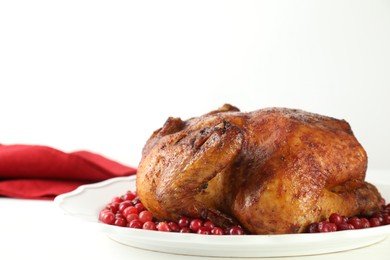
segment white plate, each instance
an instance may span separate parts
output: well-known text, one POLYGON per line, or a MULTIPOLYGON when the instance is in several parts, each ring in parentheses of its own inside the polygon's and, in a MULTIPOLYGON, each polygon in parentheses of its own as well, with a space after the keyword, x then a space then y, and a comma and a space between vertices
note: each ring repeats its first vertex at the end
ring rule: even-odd
MULTIPOLYGON (((171 233, 125 228, 98 223, 98 215, 101 209, 115 196, 123 194, 129 190, 135 190, 135 176, 114 178, 98 183, 81 186, 72 192, 61 195, 55 198, 55 202, 65 213, 94 224, 99 229, 104 232, 113 240, 126 245, 144 249, 169 253, 204 256, 235 257, 265 257, 290 256, 320 254, 348 250, 366 246, 382 241, 390 234, 390 225, 373 228, 359 230, 343 231, 328 233, 302 234, 270 235, 219 236, 193 234, 171 233)), ((380 184, 376 183, 384 198, 390 198, 390 183, 380 184)))

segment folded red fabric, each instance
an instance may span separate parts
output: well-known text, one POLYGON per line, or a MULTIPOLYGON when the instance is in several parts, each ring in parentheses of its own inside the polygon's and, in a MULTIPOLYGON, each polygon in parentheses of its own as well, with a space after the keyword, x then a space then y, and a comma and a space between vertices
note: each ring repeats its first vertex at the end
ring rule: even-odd
POLYGON ((36 145, 0 145, 0 196, 30 199, 54 199, 55 196, 72 190, 83 184, 92 183, 115 177, 128 176, 136 173, 136 169, 119 163, 104 157, 98 154, 87 151, 79 151, 68 153, 46 146, 36 145))

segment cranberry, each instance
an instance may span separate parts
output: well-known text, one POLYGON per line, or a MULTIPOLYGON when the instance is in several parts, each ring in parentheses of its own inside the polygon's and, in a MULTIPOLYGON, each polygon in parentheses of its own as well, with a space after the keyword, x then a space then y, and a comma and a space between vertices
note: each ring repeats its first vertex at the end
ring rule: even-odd
POLYGON ((197 232, 198 230, 203 224, 202 220, 198 219, 194 219, 190 222, 190 226, 189 226, 192 231, 197 232))
POLYGON ((344 220, 343 216, 340 215, 336 213, 332 213, 329 218, 329 222, 333 223, 337 225, 338 225, 344 222, 344 220))
POLYGON ((102 211, 101 212, 99 218, 103 223, 110 224, 110 225, 114 224, 115 218, 115 217, 114 213, 108 210, 104 210, 102 211))
POLYGON ((145 210, 139 213, 139 220, 143 223, 147 222, 148 221, 152 221, 153 217, 152 213, 148 212, 150 211, 145 210))
POLYGON ((229 230, 229 234, 232 235, 242 235, 244 234, 244 230, 241 227, 237 226, 232 226, 229 230))
POLYGON ((168 225, 171 231, 174 232, 179 232, 180 230, 180 228, 178 224, 174 222, 168 222, 168 225))
POLYGON ((134 192, 130 191, 129 191, 121 197, 122 200, 126 200, 133 201, 131 200, 135 199, 136 195, 134 192))
POLYGON ((326 221, 322 221, 318 223, 318 228, 319 232, 333 232, 337 230, 337 227, 335 223, 333 223, 326 221))
POLYGON ((377 227, 381 225, 381 223, 380 219, 376 217, 372 217, 371 219, 370 217, 369 223, 370 221, 370 226, 373 227, 377 227))
POLYGON ((183 228, 184 227, 188 227, 190 223, 190 219, 186 217, 181 217, 178 222, 179 227, 183 228))
POLYGON ((126 219, 128 215, 133 214, 138 214, 138 212, 137 208, 136 208, 133 206, 129 206, 125 208, 122 212, 123 215, 126 219))
POLYGON ((123 214, 118 211, 117 211, 115 215, 116 218, 121 218, 119 217, 126 219, 123 215, 123 214))
POLYGON ((370 227, 370 223, 368 219, 366 218, 362 218, 360 219, 361 223, 361 228, 368 228, 370 227))
POLYGON ((383 216, 383 224, 386 225, 390 224, 390 214, 385 214, 381 215, 383 216))
POLYGON ((114 223, 114 225, 124 227, 127 225, 127 221, 122 217, 116 217, 114 223))
POLYGON ((135 204, 134 206, 138 211, 138 213, 144 211, 145 209, 144 205, 140 202, 140 203, 135 204))
POLYGON ((352 217, 348 220, 348 224, 349 223, 353 225, 355 229, 360 229, 362 228, 362 224, 360 218, 356 217, 352 217))
POLYGON ((119 197, 114 197, 111 201, 111 203, 120 203, 124 201, 119 197))
POLYGON ((210 233, 213 235, 222 235, 224 234, 224 230, 223 232, 222 228, 218 227, 215 227, 211 229, 210 233))
POLYGON ((378 218, 379 222, 380 220, 381 225, 384 224, 383 221, 384 223, 383 219, 383 215, 380 213, 376 213, 378 214, 375 214, 371 217, 374 218, 378 218))
POLYGON ((202 226, 198 228, 197 233, 200 234, 208 235, 210 232, 211 231, 207 228, 203 226, 202 226))
POLYGON ((139 215, 137 214, 131 213, 133 214, 129 214, 126 216, 126 220, 129 222, 131 222, 133 220, 139 220, 139 215))
POLYGON ((130 221, 128 225, 128 227, 133 228, 141 229, 143 225, 138 219, 134 219, 130 221))
POLYGON ((210 221, 205 221, 203 224, 203 225, 206 229, 211 230, 215 227, 215 224, 210 221))
POLYGON ((123 211, 128 207, 133 206, 131 202, 129 201, 124 201, 120 203, 119 206, 119 210, 123 215, 123 211))
POLYGON ((171 231, 167 222, 159 222, 156 227, 158 231, 166 232, 170 232, 171 231))
POLYGON ((355 229, 353 225, 349 223, 345 222, 342 223, 338 225, 337 226, 337 230, 341 231, 344 230, 351 230, 355 229))
POLYGON ((156 225, 154 222, 150 221, 146 221, 143 225, 142 228, 146 230, 157 230, 156 225))
POLYGON ((188 227, 182 227, 179 232, 182 233, 191 233, 191 229, 188 227))
POLYGON ((334 232, 337 231, 337 227, 336 224, 332 223, 328 224, 330 225, 330 232, 334 232))
POLYGON ((345 216, 342 216, 336 213, 332 213, 329 217, 329 221, 323 221, 309 225, 306 232, 312 233, 321 232, 325 232, 342 230, 363 229, 365 228, 376 227, 383 225, 390 224, 390 204, 386 204, 383 198, 382 203, 381 210, 373 215, 368 219, 364 217, 353 216, 349 218, 345 216), (335 223, 336 227, 333 225, 335 223))
POLYGON ((309 233, 317 233, 319 232, 318 227, 318 223, 313 223, 309 225, 308 230, 309 233))
POLYGON ((114 213, 118 211, 119 207, 119 202, 113 202, 109 203, 106 207, 106 209, 108 209, 112 212, 114 213))
POLYGON ((140 203, 140 201, 139 197, 135 197, 132 201, 132 202, 134 205, 140 203))

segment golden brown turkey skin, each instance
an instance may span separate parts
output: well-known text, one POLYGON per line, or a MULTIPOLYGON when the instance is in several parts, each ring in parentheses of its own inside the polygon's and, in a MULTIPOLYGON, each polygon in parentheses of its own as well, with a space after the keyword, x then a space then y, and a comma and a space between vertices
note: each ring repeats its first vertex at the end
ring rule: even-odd
POLYGON ((182 216, 207 218, 222 226, 226 226, 239 223, 252 234, 275 234, 304 232, 309 224, 324 219, 334 212, 348 216, 360 214, 371 214, 380 208, 381 196, 374 186, 364 181, 367 167, 367 155, 363 148, 355 138, 349 125, 346 121, 297 110, 282 108, 271 108, 245 113, 230 105, 225 105, 218 110, 184 121, 178 118, 169 118, 162 128, 154 132, 145 145, 137 176, 137 192, 145 207, 159 219, 176 220, 182 216))

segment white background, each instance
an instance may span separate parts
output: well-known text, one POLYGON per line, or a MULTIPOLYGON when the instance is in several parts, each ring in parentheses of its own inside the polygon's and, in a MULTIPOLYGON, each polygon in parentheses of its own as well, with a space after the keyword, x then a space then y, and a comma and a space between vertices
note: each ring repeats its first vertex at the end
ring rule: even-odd
POLYGON ((56 1, 50 0, 21 1, 0 1, 0 143, 7 144, 22 143, 47 145, 66 151, 87 149, 132 166, 138 165, 143 145, 152 132, 161 126, 169 116, 185 118, 201 115, 226 103, 231 103, 246 111, 273 106, 280 106, 298 108, 347 120, 369 154, 369 168, 389 168, 390 126, 390 1, 175 1, 88 1, 80 0, 56 1))

